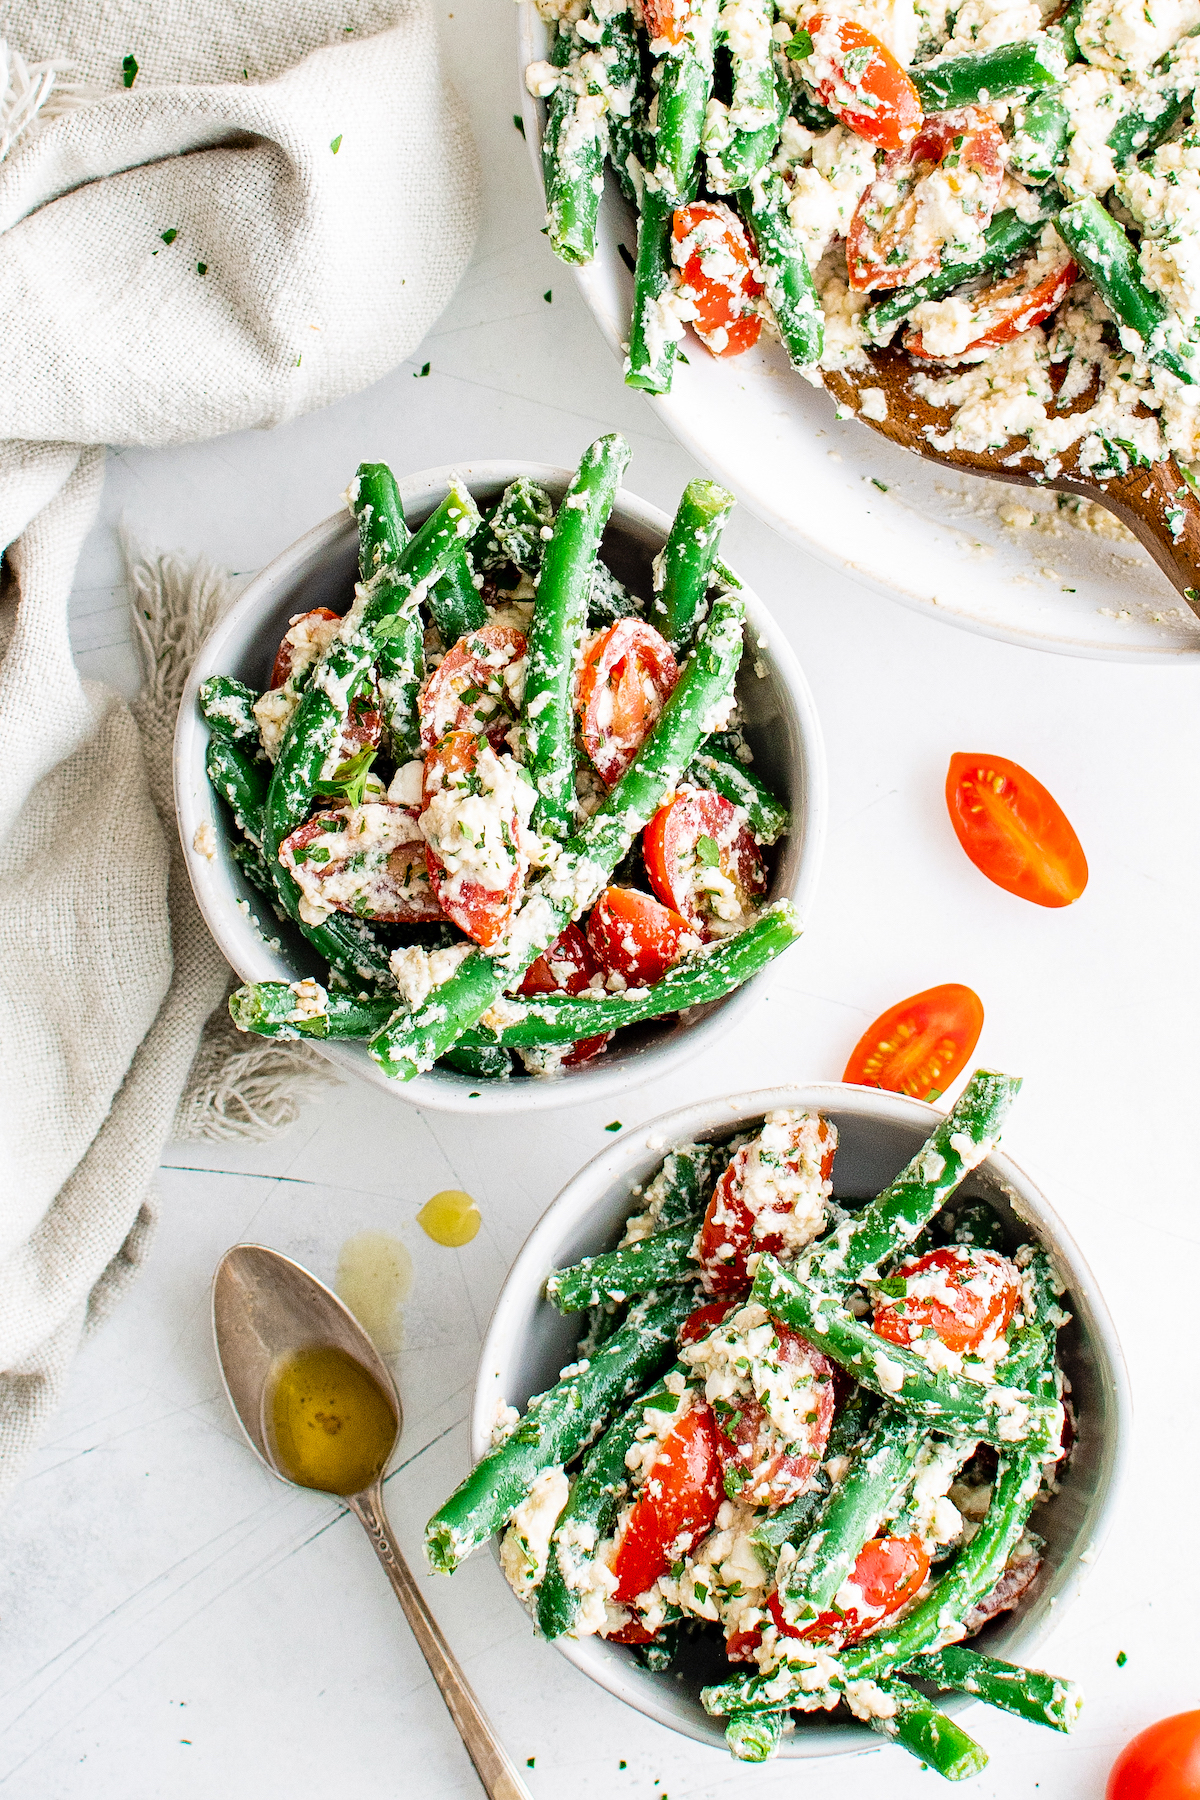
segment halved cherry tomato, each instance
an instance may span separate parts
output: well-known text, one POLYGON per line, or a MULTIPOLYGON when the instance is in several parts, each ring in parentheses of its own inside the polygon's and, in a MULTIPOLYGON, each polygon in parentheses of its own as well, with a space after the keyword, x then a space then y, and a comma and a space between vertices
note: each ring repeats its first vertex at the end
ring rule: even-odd
POLYGON ((669 646, 657 631, 637 619, 620 619, 588 643, 578 683, 577 703, 584 745, 601 779, 611 788, 631 764, 678 680, 679 669, 669 646))
POLYGON ((879 1622, 893 1615, 918 1592, 931 1566, 920 1537, 890 1537, 869 1540, 860 1552, 847 1583, 859 1589, 863 1604, 825 1613, 802 1629, 788 1620, 776 1589, 770 1596, 767 1608, 782 1635, 820 1642, 854 1643, 879 1622))
POLYGON ((347 761, 367 748, 377 749, 382 741, 383 721, 377 691, 372 683, 368 690, 356 696, 351 702, 342 728, 339 746, 340 761, 347 761))
POLYGON ((1105 1791, 1105 1800, 1200 1800, 1200 1711, 1188 1711, 1157 1721, 1133 1738, 1120 1753, 1110 1772, 1105 1791))
POLYGON ((626 1645, 639 1645, 653 1642, 655 1634, 649 1631, 643 1623, 635 1617, 630 1619, 622 1628, 605 1633, 607 1641, 626 1645))
MULTIPOLYGON (((484 949, 497 942, 506 930, 516 908, 527 864, 519 849, 511 856, 512 872, 504 886, 491 888, 454 870, 448 835, 441 835, 438 848, 429 840, 427 827, 426 857, 431 884, 444 914, 484 949)), ((422 813, 426 815, 434 801, 446 792, 465 801, 471 797, 473 776, 483 740, 468 731, 448 732, 447 736, 426 755, 422 813)), ((514 807, 506 818, 499 821, 502 833, 507 833, 507 848, 520 846, 520 822, 514 807)))
POLYGON ((630 987, 653 986, 670 969, 694 938, 686 920, 650 896, 633 889, 609 887, 595 905, 587 923, 587 937, 590 948, 606 972, 619 974, 630 987))
MULTIPOLYGON (((777 1231, 755 1235, 756 1215, 747 1204, 744 1193, 746 1165, 751 1145, 738 1150, 717 1183, 705 1215, 699 1238, 699 1255, 706 1292, 721 1295, 737 1292, 748 1286, 747 1257, 753 1252, 779 1253, 785 1240, 777 1231)), ((788 1164, 798 1174, 808 1159, 810 1166, 813 1149, 821 1148, 819 1169, 812 1172, 822 1185, 830 1179, 836 1147, 836 1134, 826 1121, 807 1114, 794 1126, 788 1164)))
POLYGON ((966 214, 981 230, 990 221, 998 200, 1004 173, 1004 140, 993 118, 976 107, 928 117, 910 144, 889 154, 875 180, 865 189, 851 222, 847 244, 848 284, 855 290, 881 290, 906 285, 939 268, 942 253, 966 214))
POLYGON ((760 334, 763 322, 754 302, 764 292, 756 258, 741 221, 730 208, 720 203, 700 201, 674 211, 672 230, 672 259, 680 274, 680 285, 697 310, 692 328, 714 356, 738 355, 753 346, 760 334))
POLYGON ((733 1632, 726 1639, 725 1653, 728 1661, 749 1663, 754 1661, 754 1653, 762 1644, 763 1634, 761 1629, 755 1629, 733 1632))
POLYGON ((321 607, 290 618, 288 631, 279 645, 273 665, 269 687, 275 690, 284 686, 298 663, 305 669, 321 654, 333 636, 340 622, 340 615, 327 608, 321 607))
POLYGON ((724 1497, 716 1423, 709 1404, 699 1399, 666 1436, 633 1504, 610 1567, 619 1582, 612 1599, 619 1604, 630 1605, 709 1531, 724 1497))
POLYGON ((874 1021, 855 1046, 842 1077, 845 1082, 909 1094, 928 1101, 935 1100, 957 1077, 974 1051, 983 1027, 984 1009, 977 995, 965 985, 950 983, 923 991, 899 1002, 874 1021))
POLYGON ((789 1371, 793 1390, 807 1389, 810 1395, 807 1416, 799 1438, 786 1442, 756 1395, 737 1400, 738 1411, 718 1418, 719 1447, 729 1492, 735 1489, 740 1503, 774 1509, 791 1502, 801 1492, 823 1454, 835 1409, 833 1364, 804 1338, 773 1317, 771 1322, 780 1344, 779 1362, 789 1371))
POLYGON ((681 43, 692 9, 690 0, 643 0, 643 15, 648 35, 652 41, 660 40, 672 45, 681 43))
POLYGON ((943 1345, 955 1352, 964 1353, 976 1350, 988 1335, 1005 1333, 1020 1301, 1019 1274, 1010 1260, 997 1252, 966 1245, 950 1245, 902 1262, 888 1281, 906 1283, 905 1294, 876 1293, 872 1328, 880 1337, 907 1347, 931 1328, 943 1345))
POLYGON ((680 1344, 696 1343, 707 1337, 732 1311, 742 1304, 742 1298, 735 1297, 727 1300, 707 1303, 695 1309, 684 1322, 677 1332, 677 1338, 680 1344))
MULTIPOLYGON (((1033 254, 1007 277, 967 299, 973 315, 972 337, 954 357, 964 357, 981 349, 1007 343, 1047 318, 1061 303, 1078 278, 1079 269, 1064 247, 1059 246, 1058 255, 1033 254)), ((936 358, 936 353, 926 350, 920 331, 908 331, 903 343, 911 355, 936 358)))
POLYGON ((493 748, 499 752, 517 716, 523 689, 526 640, 522 632, 511 626, 487 625, 466 635, 455 643, 425 682, 418 705, 422 747, 428 751, 450 731, 469 731, 477 735, 486 734, 493 748))
POLYGON ((765 864, 743 817, 727 799, 709 790, 682 792, 657 811, 643 834, 642 851, 651 884, 659 898, 706 936, 712 935, 713 919, 736 922, 768 887, 765 864))
MULTIPOLYGON (((571 922, 554 945, 535 960, 526 971, 517 992, 521 996, 532 997, 554 993, 578 994, 584 991, 601 968, 579 926, 571 922)), ((612 1036, 611 1031, 578 1041, 563 1059, 564 1066, 577 1066, 602 1052, 612 1036)))
POLYGON ((916 87, 895 57, 877 37, 856 22, 818 14, 809 19, 805 28, 813 43, 812 54, 804 59, 818 99, 859 136, 889 151, 900 149, 912 140, 922 125, 923 113, 916 87))
POLYGON ((382 922, 413 923, 435 921, 443 916, 428 876, 425 845, 412 810, 382 802, 355 809, 344 807, 318 813, 283 840, 279 852, 280 861, 293 875, 305 900, 318 909, 327 908, 382 922))
POLYGON ((946 784, 946 798, 954 830, 967 856, 981 872, 1005 891, 1043 906, 1060 907, 1073 903, 1084 891, 1088 878, 1087 860, 1073 828, 1053 796, 1023 767, 1006 759, 959 752, 951 757, 946 784))

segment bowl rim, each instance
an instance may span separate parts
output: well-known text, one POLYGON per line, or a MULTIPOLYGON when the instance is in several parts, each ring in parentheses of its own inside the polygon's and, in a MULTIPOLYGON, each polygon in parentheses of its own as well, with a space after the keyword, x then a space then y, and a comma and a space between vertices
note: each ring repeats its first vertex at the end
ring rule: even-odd
MULTIPOLYGON (((240 980, 291 979, 295 974, 240 910, 223 863, 197 852, 193 839, 204 820, 215 816, 203 762, 209 734, 196 700, 202 681, 228 669, 227 645, 259 611, 266 609, 356 529, 348 509, 321 520, 258 572, 214 626, 198 650, 181 700, 174 737, 173 776, 178 832, 194 896, 211 935, 240 980)), ((769 967, 728 995, 688 1029, 620 1064, 598 1060, 564 1080, 515 1079, 509 1082, 476 1082, 452 1072, 435 1071, 401 1084, 386 1077, 361 1045, 308 1039, 334 1065, 403 1102, 432 1110, 480 1114, 536 1112, 613 1098, 662 1075, 714 1044, 746 1011, 764 998, 771 975, 769 967)), ((789 897, 804 923, 813 905, 824 850, 828 809, 828 777, 823 735, 811 690, 785 632, 753 589, 743 584, 747 625, 787 695, 802 752, 801 765, 791 773, 803 782, 805 822, 789 897)), ((443 498, 453 477, 461 477, 470 488, 506 484, 522 475, 554 485, 569 482, 574 470, 522 457, 462 461, 415 472, 397 480, 406 513, 419 519, 443 498)), ((659 509, 622 486, 611 511, 613 521, 667 536, 672 521, 659 509)))
MULTIPOLYGON (((532 1295, 538 1295, 553 1264, 553 1247, 587 1216, 596 1199, 621 1178, 635 1179, 634 1170, 651 1153, 657 1165, 673 1146, 718 1130, 732 1132, 771 1109, 785 1105, 855 1114, 863 1120, 918 1126, 925 1136, 947 1114, 938 1107, 907 1096, 841 1082, 793 1082, 706 1099, 662 1113, 596 1153, 556 1195, 533 1226, 504 1280, 482 1342, 468 1421, 472 1467, 490 1446, 492 1426, 504 1384, 495 1373, 500 1346, 520 1343, 522 1316, 532 1295)), ((1097 1352, 1099 1377, 1109 1386, 1115 1422, 1111 1443, 1106 1441, 1096 1491, 1099 1496, 1085 1545, 1074 1544, 1027 1616, 1018 1608, 1010 1616, 1018 1630, 1004 1653, 1027 1660, 1060 1622, 1110 1532, 1128 1470, 1134 1408, 1124 1355, 1110 1311, 1075 1240, 1041 1189, 1009 1155, 995 1148, 980 1166, 996 1178, 1024 1224, 1055 1253, 1097 1352)), ((599 1686, 669 1729, 713 1747, 724 1747, 719 1722, 706 1729, 656 1705, 648 1682, 625 1679, 623 1659, 595 1654, 596 1639, 556 1639, 555 1648, 599 1686)), ((849 1722, 785 1736, 777 1755, 785 1760, 866 1753, 883 1746, 865 1725, 849 1722)), ((938 1701, 944 1712, 956 1713, 977 1702, 964 1695, 945 1695, 938 1701)))

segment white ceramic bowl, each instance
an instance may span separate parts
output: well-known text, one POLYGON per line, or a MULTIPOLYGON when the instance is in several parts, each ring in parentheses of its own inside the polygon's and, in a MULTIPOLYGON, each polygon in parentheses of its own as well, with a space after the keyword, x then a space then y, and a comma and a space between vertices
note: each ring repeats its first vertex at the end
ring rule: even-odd
MULTIPOLYGON (((1059 653, 1132 661, 1179 661, 1200 654, 1200 623, 1139 546, 1050 521, 1054 534, 1005 527, 996 506, 1028 500, 1030 492, 935 464, 891 445, 856 419, 837 422, 832 399, 791 371, 780 346, 768 343, 733 359, 715 360, 688 334, 688 366, 677 365, 670 394, 648 401, 687 450, 766 524, 834 566, 909 606, 978 633, 1059 653)), ((618 248, 636 246, 635 215, 608 175, 594 261, 571 270, 613 353, 622 357, 632 308, 633 280, 618 248)), ((519 71, 548 54, 548 30, 532 0, 522 0, 518 37, 519 71)), ((530 97, 520 81, 526 138, 540 183, 540 146, 547 105, 530 97)), ((1056 511, 1052 497, 1029 502, 1056 511)))
MULTIPOLYGON (((558 1315, 542 1296, 549 1272, 616 1244, 632 1205, 630 1189, 648 1178, 675 1144, 709 1138, 723 1139, 780 1105, 808 1108, 834 1121, 840 1134, 834 1172, 836 1194, 865 1198, 879 1192, 922 1145, 941 1114, 923 1102, 873 1089, 830 1083, 758 1090, 673 1111, 628 1134, 591 1160, 552 1203, 526 1241, 501 1292, 481 1350, 471 1421, 471 1452, 477 1460, 489 1446, 491 1427, 502 1399, 523 1409, 530 1396, 548 1387, 574 1355, 582 1320, 558 1315)), ((1011 1248, 1032 1235, 1047 1248, 1065 1285, 1072 1321, 1060 1335, 1060 1352, 1078 1414, 1079 1436, 1054 1500, 1036 1510, 1033 1526, 1046 1541, 1045 1557, 1035 1584, 1016 1612, 998 1617, 974 1641, 1009 1660, 1028 1661, 1075 1596, 1110 1525, 1132 1426, 1127 1372, 1112 1321, 1081 1254, 1046 1199, 1010 1158, 996 1151, 967 1179, 962 1191, 993 1204, 1011 1233, 1011 1248)), ((592 1638, 556 1641, 565 1656, 601 1686, 655 1720, 698 1741, 724 1748, 723 1727, 699 1705, 698 1684, 648 1673, 626 1649, 592 1638)), ((779 1749, 782 1757, 825 1756, 880 1747, 867 1726, 814 1714, 801 1719, 779 1749)), ((948 1694, 938 1704, 954 1713, 971 1702, 948 1694)))
MULTIPOLYGON (((291 980, 326 972, 300 932, 271 918, 231 857, 205 771, 208 731, 197 704, 197 689, 211 674, 230 674, 257 688, 265 686, 276 648, 292 615, 324 604, 343 612, 350 602, 357 569, 357 534, 354 520, 346 511, 320 523, 257 576, 202 645, 181 704, 175 742, 175 795, 180 833, 193 890, 214 938, 242 981, 291 980), (217 825, 218 852, 211 861, 193 847, 197 828, 209 818, 217 825)), ((793 828, 776 850, 769 900, 790 899, 804 919, 814 895, 823 845, 827 804, 824 746, 811 693, 790 646, 762 602, 746 589, 746 650, 738 680, 746 734, 755 754, 755 769, 792 810, 793 828)), ((361 1043, 314 1042, 333 1062, 405 1101, 437 1109, 484 1113, 542 1109, 611 1096, 643 1083, 718 1041, 763 991, 762 975, 719 1001, 676 1019, 633 1027, 601 1057, 553 1078, 486 1082, 438 1069, 407 1083, 388 1081, 361 1043)), ((603 554, 626 584, 648 595, 650 561, 665 541, 671 521, 659 511, 621 489, 604 539, 603 554)), ((492 461, 457 466, 477 501, 489 505, 518 474, 532 476, 560 498, 572 472, 546 465, 492 461)), ((407 519, 418 525, 446 494, 451 470, 437 469, 410 476, 399 484, 407 519)))

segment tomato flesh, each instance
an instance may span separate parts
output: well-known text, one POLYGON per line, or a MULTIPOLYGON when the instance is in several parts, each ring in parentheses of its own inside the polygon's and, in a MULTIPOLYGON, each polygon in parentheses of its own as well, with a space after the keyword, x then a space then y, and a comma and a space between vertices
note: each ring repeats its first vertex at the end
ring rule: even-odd
POLYGON ((760 335, 763 320, 754 303, 764 291, 754 253, 739 217, 725 204, 700 201, 674 211, 672 229, 672 259, 679 272, 680 285, 695 307, 693 330, 714 356, 733 356, 751 348, 760 335))
POLYGON ((677 1338, 680 1344, 698 1343, 708 1336, 726 1317, 742 1303, 741 1298, 736 1297, 726 1300, 706 1303, 695 1309, 684 1322, 677 1332, 677 1338))
POLYGON ((632 1507, 610 1567, 619 1584, 612 1598, 617 1604, 630 1605, 710 1530, 724 1496, 715 1419, 706 1401, 698 1400, 666 1436, 632 1507))
MULTIPOLYGON (((426 858, 431 885, 445 916, 482 947, 488 948, 504 935, 515 911, 524 880, 526 861, 519 852, 511 857, 512 871, 503 886, 491 887, 454 870, 427 837, 426 858)), ((426 815, 436 798, 448 791, 467 797, 483 740, 466 731, 451 732, 426 756, 422 812, 426 815)), ((515 807, 502 822, 512 846, 520 845, 520 822, 515 807)))
POLYGON ((861 1605, 847 1607, 843 1612, 827 1611, 801 1628, 788 1620, 777 1589, 771 1594, 767 1608, 782 1635, 808 1640, 842 1645, 856 1642, 875 1626, 898 1611, 918 1592, 931 1566, 920 1537, 885 1537, 868 1540, 859 1554, 847 1583, 859 1589, 861 1605))
POLYGON ((976 107, 928 117, 911 142, 889 154, 875 180, 865 190, 854 213, 847 239, 848 284, 857 291, 889 289, 905 285, 938 269, 955 224, 965 214, 980 231, 989 223, 998 201, 1004 173, 1004 139, 995 121, 976 107))
POLYGON ((643 13, 648 35, 652 42, 659 41, 672 45, 681 43, 692 9, 689 0, 643 0, 643 13))
POLYGON ((619 975, 629 987, 654 986, 695 941, 686 920, 652 897, 633 889, 609 887, 594 906, 587 925, 587 942, 598 963, 607 973, 619 975))
POLYGON ((805 26, 814 46, 810 57, 805 59, 818 99, 859 136, 889 151, 899 150, 913 139, 922 125, 923 113, 917 89, 897 59, 875 35, 851 20, 814 15, 805 26))
POLYGON ((721 926, 735 927, 768 886, 764 862, 743 816, 728 800, 710 790, 682 792, 657 811, 643 834, 643 856, 654 893, 707 938, 719 934, 721 926))
POLYGON ((1046 907, 1063 907, 1077 900, 1087 886, 1088 866, 1081 844, 1064 812, 1045 787, 1021 766, 1006 759, 958 752, 951 758, 946 783, 946 800, 955 833, 970 861, 997 886, 1014 895, 1046 907))
MULTIPOLYGON (((779 1253, 785 1245, 781 1232, 756 1233, 757 1216, 745 1199, 746 1168, 753 1145, 738 1150, 718 1181, 701 1226, 698 1248, 705 1290, 715 1296, 741 1292, 750 1284, 746 1258, 754 1252, 779 1253)), ((785 1160, 797 1175, 807 1165, 814 1180, 826 1185, 831 1177, 837 1135, 825 1120, 806 1115, 793 1129, 791 1149, 785 1160), (819 1167, 812 1168, 813 1151, 820 1153, 819 1167)))
MULTIPOLYGON (((588 988, 594 976, 602 970, 578 924, 570 923, 552 947, 538 957, 525 972, 517 992, 526 998, 555 993, 580 994, 588 988)), ((577 1066, 602 1052, 613 1034, 609 1032, 577 1041, 563 1060, 564 1066, 577 1066)))
POLYGON ((897 1003, 873 1022, 854 1048, 843 1075, 844 1082, 908 1094, 930 1101, 935 1100, 957 1077, 973 1053, 985 1022, 982 1003, 972 989, 953 983, 925 990, 897 1003))
POLYGON ((298 662, 307 667, 328 643, 341 620, 339 615, 330 609, 321 606, 304 614, 293 616, 289 622, 289 629, 278 647, 269 683, 270 689, 278 689, 286 684, 298 662), (332 622, 334 630, 327 629, 332 622))
POLYGON ((930 1328, 948 1349, 962 1354, 977 1350, 987 1337, 1005 1334, 1021 1300, 1018 1272, 1009 1259, 994 1251, 958 1245, 943 1247, 900 1264, 891 1280, 904 1280, 910 1290, 902 1296, 877 1296, 872 1327, 879 1336, 899 1345, 910 1346, 930 1328))
POLYGON ((811 1388, 811 1403, 800 1444, 785 1444, 762 1402, 755 1395, 737 1399, 737 1410, 718 1420, 719 1445, 728 1491, 735 1491, 740 1504, 777 1508, 798 1497, 824 1451, 836 1406, 832 1363, 803 1337, 772 1317, 771 1322, 780 1346, 779 1361, 792 1372, 793 1383, 811 1388))
POLYGON ((1188 1711, 1157 1721, 1133 1738, 1120 1753, 1110 1772, 1105 1791, 1105 1800, 1200 1800, 1200 1711, 1188 1711))
MULTIPOLYGON (((1007 343, 1044 320, 1057 309, 1080 275, 1078 267, 1065 250, 1047 271, 1039 254, 1027 259, 1015 272, 969 299, 976 334, 951 358, 943 355, 940 360, 950 360, 1007 343)), ((939 353, 926 350, 921 332, 909 330, 904 339, 905 348, 914 356, 938 359, 939 353)))
POLYGON ((668 644, 656 630, 637 619, 620 619, 587 645, 578 685, 577 703, 584 746, 601 779, 611 789, 632 763, 678 680, 679 669, 668 644))
POLYGON ((513 627, 488 625, 466 635, 455 643, 425 682, 418 705, 422 748, 430 750, 451 730, 485 735, 498 753, 516 718, 523 684, 526 640, 522 632, 513 627))

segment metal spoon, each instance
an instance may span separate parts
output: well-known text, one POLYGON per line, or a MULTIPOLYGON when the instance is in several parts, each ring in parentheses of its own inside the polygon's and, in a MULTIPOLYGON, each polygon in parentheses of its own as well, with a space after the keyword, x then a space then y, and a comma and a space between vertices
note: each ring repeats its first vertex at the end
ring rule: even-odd
MULTIPOLYGON (((232 1407, 252 1448, 272 1473, 287 1481, 275 1461, 264 1427, 264 1400, 269 1400, 271 1373, 281 1359, 307 1348, 333 1346, 353 1358, 371 1376, 394 1411, 396 1428, 387 1466, 402 1431, 402 1406, 389 1372, 362 1327, 338 1298, 297 1263, 262 1245, 236 1245, 224 1255, 214 1275, 212 1295, 214 1339, 225 1387, 232 1407)), ((383 1470, 365 1490, 344 1497, 366 1529, 490 1800, 530 1800, 529 1792, 492 1727, 431 1614, 393 1536, 383 1505, 383 1470)))

